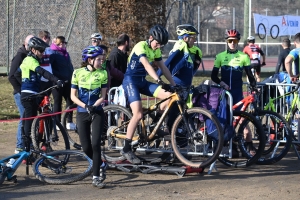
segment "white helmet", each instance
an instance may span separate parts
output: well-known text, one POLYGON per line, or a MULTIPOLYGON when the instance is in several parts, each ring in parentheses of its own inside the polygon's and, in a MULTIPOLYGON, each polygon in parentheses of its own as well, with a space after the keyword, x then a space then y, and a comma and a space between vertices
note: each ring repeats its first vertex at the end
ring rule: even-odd
POLYGON ((250 36, 246 39, 249 41, 251 41, 255 40, 255 37, 254 36, 250 36))
POLYGON ((91 38, 93 38, 97 39, 102 40, 102 35, 99 33, 93 33, 91 36, 91 38))

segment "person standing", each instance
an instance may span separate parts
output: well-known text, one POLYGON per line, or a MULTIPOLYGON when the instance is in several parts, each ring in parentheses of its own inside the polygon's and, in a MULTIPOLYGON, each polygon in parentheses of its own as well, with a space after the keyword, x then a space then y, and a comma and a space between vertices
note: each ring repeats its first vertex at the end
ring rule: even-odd
POLYGON ((299 75, 300 59, 299 60, 300 50, 300 32, 294 36, 294 44, 296 48, 290 51, 290 52, 286 58, 285 59, 285 65, 287 73, 290 75, 291 79, 294 82, 297 78, 298 80, 299 75))
MULTIPOLYGON (((42 76, 54 83, 59 87, 63 87, 64 81, 59 79, 49 72, 42 67, 40 67, 41 59, 42 61, 43 54, 46 48, 50 46, 38 37, 32 37, 28 42, 28 48, 29 52, 27 56, 23 61, 20 67, 22 77, 21 94, 21 102, 24 108, 24 112, 23 117, 26 118, 33 117, 37 115, 38 103, 36 98, 31 98, 27 99, 26 97, 31 96, 29 95, 35 94, 41 91, 40 88, 40 80, 41 76, 42 76)), ((30 144, 30 140, 31 126, 33 119, 23 121, 25 138, 30 144)), ((26 151, 30 151, 27 148, 26 151)), ((18 71, 15 73, 19 73, 18 71)))
MULTIPOLYGON (((61 80, 63 80, 67 81, 62 88, 57 88, 52 90, 52 94, 54 99, 54 106, 53 111, 56 112, 61 112, 62 110, 62 99, 64 98, 66 102, 66 107, 67 107, 73 104, 73 103, 70 96, 72 74, 74 70, 69 54, 66 48, 67 42, 63 36, 57 36, 54 41, 56 42, 50 45, 50 49, 52 50, 52 54, 50 56, 50 62, 52 66, 52 68, 53 74, 61 80)), ((75 130, 76 126, 72 121, 72 112, 68 117, 66 127, 69 130, 75 130)), ((56 117, 58 121, 61 121, 61 114, 57 114, 56 117)))
MULTIPOLYGON (((47 71, 51 73, 52 73, 52 69, 50 61, 50 56, 52 53, 52 51, 49 46, 44 50, 43 56, 41 60, 40 66, 47 71)), ((44 41, 45 43, 49 45, 51 38, 51 36, 49 32, 45 30, 41 30, 38 35, 38 37, 44 41)), ((44 77, 42 77, 41 80, 40 84, 41 90, 45 90, 50 87, 52 86, 52 82, 48 80, 44 77)), ((49 94, 47 95, 50 95, 50 91, 49 94)))
POLYGON ((106 94, 107 74, 106 70, 102 69, 102 65, 105 57, 101 48, 97 46, 87 46, 82 52, 82 67, 73 71, 71 90, 71 98, 77 105, 77 115, 76 117, 79 137, 83 150, 93 161, 93 179, 92 183, 93 187, 104 188, 106 183, 103 183, 106 178, 106 170, 108 166, 105 162, 102 161, 101 154, 101 142, 104 124, 104 112, 101 105, 105 98, 106 94))
MULTIPOLYGON (((114 47, 111 51, 108 58, 112 66, 113 66, 119 70, 124 74, 126 72, 127 66, 128 53, 130 49, 130 39, 128 35, 123 33, 124 34, 119 35, 117 39, 117 47, 114 47)), ((121 84, 122 86, 122 80, 119 79, 112 76, 111 81, 111 87, 119 87, 121 84)))
POLYGON ((277 63, 275 71, 275 74, 278 74, 280 70, 282 64, 282 71, 285 72, 286 72, 285 61, 285 59, 289 54, 291 50, 290 49, 291 44, 289 39, 288 38, 284 38, 286 39, 283 39, 282 44, 281 44, 283 49, 280 54, 279 54, 277 63))
MULTIPOLYGON (((12 86, 14 91, 13 92, 15 103, 18 109, 20 116, 20 118, 22 118, 24 110, 24 108, 21 102, 21 85, 22 81, 20 75, 19 77, 15 76, 15 73, 19 68, 25 58, 29 52, 28 49, 28 41, 35 35, 28 35, 25 39, 24 44, 19 49, 16 54, 12 60, 9 73, 8 79, 12 86)), ((22 126, 22 122, 20 119, 18 126, 16 137, 16 145, 15 152, 16 154, 23 150, 24 148, 24 144, 23 144, 21 128, 22 126)))
MULTIPOLYGON (((256 82, 254 77, 251 71, 251 64, 250 59, 248 55, 238 50, 238 45, 240 38, 240 34, 236 29, 231 29, 226 32, 225 38, 226 40, 228 49, 216 55, 216 57, 214 62, 214 66, 211 75, 211 80, 218 84, 230 92, 232 96, 233 100, 233 105, 243 99, 243 71, 245 71, 250 83, 250 87, 254 90, 256 89, 256 82), (218 77, 218 73, 221 68, 221 78, 218 77)), ((244 135, 247 145, 253 153, 252 138, 248 131, 244 131, 244 135)), ((237 151, 237 147, 235 144, 233 147, 233 152, 236 157, 238 156, 237 151)))
POLYGON ((243 52, 247 54, 250 58, 251 64, 251 68, 255 69, 256 73, 255 74, 257 81, 258 82, 260 82, 260 78, 261 66, 267 65, 265 64, 265 60, 266 58, 264 53, 262 50, 258 45, 254 44, 255 42, 255 37, 251 36, 250 35, 247 39, 247 41, 248 45, 244 47, 243 52), (262 57, 262 64, 261 61, 261 55, 262 57))

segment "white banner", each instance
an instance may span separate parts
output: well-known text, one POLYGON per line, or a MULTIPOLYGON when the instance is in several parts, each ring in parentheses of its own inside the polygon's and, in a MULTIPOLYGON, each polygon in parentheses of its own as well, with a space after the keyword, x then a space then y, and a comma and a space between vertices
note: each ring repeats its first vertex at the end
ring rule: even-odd
POLYGON ((258 34, 265 34, 269 36, 276 36, 278 33, 278 36, 285 36, 294 35, 300 31, 299 27, 300 23, 300 16, 285 15, 281 16, 269 16, 261 15, 254 13, 254 21, 255 33, 258 34))

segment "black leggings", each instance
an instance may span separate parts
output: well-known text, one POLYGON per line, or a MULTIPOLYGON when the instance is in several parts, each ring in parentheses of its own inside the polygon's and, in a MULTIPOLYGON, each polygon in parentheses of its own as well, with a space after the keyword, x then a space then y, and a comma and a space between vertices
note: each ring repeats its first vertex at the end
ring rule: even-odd
POLYGON ((93 161, 93 176, 99 176, 100 174, 100 166, 102 165, 101 152, 101 136, 103 131, 104 121, 104 112, 102 108, 101 110, 94 114, 93 117, 88 113, 86 112, 77 112, 76 121, 80 140, 83 150, 93 161))
MULTIPOLYGON (((22 98, 32 95, 32 93, 23 93, 22 91, 21 96, 21 102, 24 108, 23 118, 27 118, 37 116, 37 112, 38 108, 37 98, 33 98, 28 100, 25 100, 22 98)), ((31 128, 33 120, 34 119, 29 119, 31 120, 23 120, 24 133, 25 135, 30 137, 31 133, 31 128)))

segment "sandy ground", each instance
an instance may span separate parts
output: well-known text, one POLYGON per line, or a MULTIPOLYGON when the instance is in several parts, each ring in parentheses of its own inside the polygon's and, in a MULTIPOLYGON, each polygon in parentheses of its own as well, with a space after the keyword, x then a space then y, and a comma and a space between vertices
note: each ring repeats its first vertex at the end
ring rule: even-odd
MULTIPOLYGON (((186 199, 269 199, 298 199, 300 195, 299 185, 300 181, 300 163, 292 149, 287 156, 282 160, 274 165, 264 166, 255 165, 247 168, 229 168, 217 162, 217 170, 208 175, 207 168, 203 174, 192 173, 188 174, 181 178, 174 174, 159 173, 143 174, 139 172, 127 173, 115 170, 108 170, 106 179, 107 187, 104 189, 98 189, 91 186, 91 176, 85 179, 69 185, 51 185, 42 183, 33 176, 30 168, 30 175, 27 176, 25 172, 25 165, 20 166, 17 172, 15 173, 18 177, 18 184, 5 181, 0 187, 0 200, 13 199, 45 199, 49 200, 54 199, 124 199, 186 199)), ((0 123, 0 152, 1 157, 14 153, 16 123, 0 123)))

